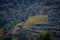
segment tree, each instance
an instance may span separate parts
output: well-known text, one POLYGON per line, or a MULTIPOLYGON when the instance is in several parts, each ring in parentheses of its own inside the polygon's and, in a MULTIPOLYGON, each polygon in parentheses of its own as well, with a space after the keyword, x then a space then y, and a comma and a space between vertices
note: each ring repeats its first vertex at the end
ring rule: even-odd
POLYGON ((16 40, 18 39, 14 36, 10 39, 15 40, 16 40))
POLYGON ((3 37, 4 33, 2 28, 0 28, 0 40, 3 40, 3 37))
POLYGON ((51 40, 52 36, 52 33, 50 32, 44 32, 39 35, 42 40, 51 40))
POLYGON ((8 36, 4 37, 5 40, 11 40, 11 36, 10 35, 6 35, 8 36))
POLYGON ((3 36, 4 33, 2 28, 0 28, 0 37, 4 37, 3 36))

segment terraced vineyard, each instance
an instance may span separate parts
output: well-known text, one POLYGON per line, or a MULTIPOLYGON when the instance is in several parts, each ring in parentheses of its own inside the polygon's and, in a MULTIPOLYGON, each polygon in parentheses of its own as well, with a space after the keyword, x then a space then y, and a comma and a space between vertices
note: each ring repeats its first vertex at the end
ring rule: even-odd
POLYGON ((38 35, 43 32, 47 31, 52 32, 53 36, 51 36, 55 39, 53 40, 57 39, 55 40, 60 40, 60 0, 0 0, 0 35, 2 35, 2 39, 9 40, 11 40, 12 38, 12 40, 16 37, 17 40, 28 40, 32 39, 36 40, 36 35, 38 35))

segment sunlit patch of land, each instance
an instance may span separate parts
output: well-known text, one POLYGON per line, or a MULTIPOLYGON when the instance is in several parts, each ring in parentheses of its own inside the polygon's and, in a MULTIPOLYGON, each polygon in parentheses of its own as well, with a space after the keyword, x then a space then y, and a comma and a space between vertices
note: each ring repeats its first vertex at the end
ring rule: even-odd
POLYGON ((46 15, 36 15, 38 16, 29 17, 25 22, 23 25, 24 27, 31 24, 48 24, 48 16, 46 15))
POLYGON ((35 15, 37 16, 32 16, 28 18, 25 22, 18 23, 15 27, 15 29, 16 31, 19 25, 19 27, 22 26, 23 28, 27 28, 29 25, 36 24, 48 24, 48 16, 46 15, 35 15))

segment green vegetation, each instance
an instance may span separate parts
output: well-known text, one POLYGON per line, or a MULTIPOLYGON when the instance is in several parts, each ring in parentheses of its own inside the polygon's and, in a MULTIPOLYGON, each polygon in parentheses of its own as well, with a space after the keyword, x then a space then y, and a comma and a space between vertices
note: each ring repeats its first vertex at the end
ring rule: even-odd
POLYGON ((12 40, 16 40, 18 39, 14 36, 10 39, 12 40))
POLYGON ((39 35, 42 40, 52 40, 52 33, 50 32, 44 32, 39 35))

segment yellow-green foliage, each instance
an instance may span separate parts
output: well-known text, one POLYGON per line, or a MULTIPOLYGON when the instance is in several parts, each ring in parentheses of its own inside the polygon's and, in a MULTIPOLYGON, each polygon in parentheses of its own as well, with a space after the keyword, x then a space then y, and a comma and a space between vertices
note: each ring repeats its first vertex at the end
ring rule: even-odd
POLYGON ((31 24, 48 24, 47 18, 49 17, 46 15, 36 15, 38 16, 29 17, 25 22, 23 25, 24 26, 31 24))
POLYGON ((0 28, 0 37, 4 37, 3 36, 4 33, 2 28, 0 28))
POLYGON ((49 40, 51 40, 52 36, 52 33, 50 32, 44 32, 40 34, 40 38, 43 40, 45 40, 46 39, 47 40, 48 37, 49 40))
POLYGON ((16 37, 12 37, 12 40, 17 40, 17 38, 16 37))

